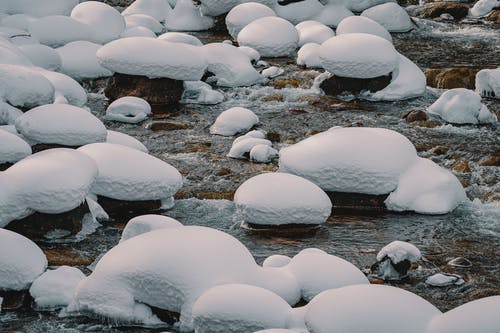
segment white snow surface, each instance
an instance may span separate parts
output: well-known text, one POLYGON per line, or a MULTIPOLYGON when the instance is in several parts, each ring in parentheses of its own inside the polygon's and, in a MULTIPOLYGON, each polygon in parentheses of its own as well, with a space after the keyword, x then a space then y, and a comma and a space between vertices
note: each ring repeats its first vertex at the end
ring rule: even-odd
POLYGON ((421 259, 422 256, 420 250, 414 245, 410 243, 401 241, 394 241, 389 244, 385 246, 378 252, 377 257, 377 261, 382 261, 387 257, 393 262, 391 263, 397 264, 405 260, 407 260, 414 263, 421 259))
POLYGON ((23 112, 7 103, 3 102, 0 101, 0 125, 14 125, 17 118, 23 115, 23 112))
POLYGON ((101 45, 86 41, 76 41, 67 44, 64 46, 57 49, 57 52, 62 62, 62 67, 61 72, 77 80, 88 79, 92 79, 111 76, 113 72, 101 66, 97 61, 96 52, 103 46, 101 45))
POLYGON ((336 31, 337 35, 349 34, 354 33, 362 33, 374 35, 383 38, 392 43, 392 37, 388 30, 383 26, 379 23, 372 19, 368 17, 362 16, 351 16, 342 20, 338 25, 336 31))
POLYGON ((180 32, 167 32, 157 37, 160 40, 162 40, 174 43, 181 43, 190 44, 194 46, 202 46, 203 44, 198 38, 189 34, 180 32))
POLYGON ((494 97, 500 100, 500 67, 494 69, 482 69, 476 74, 475 81, 476 92, 482 96, 487 97, 494 97))
POLYGON ((222 112, 217 118, 214 123, 210 128, 210 134, 216 134, 226 136, 233 136, 236 134, 246 132, 249 130, 259 122, 258 116, 252 111, 248 109, 241 107, 233 107, 222 112))
POLYGON ((348 9, 344 6, 333 3, 331 4, 327 4, 321 12, 317 15, 312 18, 312 20, 318 21, 328 26, 333 27, 337 27, 341 21, 347 17, 354 16, 354 14, 348 9))
POLYGON ((244 138, 240 140, 235 139, 229 152, 227 155, 229 157, 238 159, 242 159, 246 158, 244 154, 249 154, 252 149, 253 148, 258 145, 265 145, 272 146, 271 141, 261 138, 257 138, 248 136, 248 137, 244 136, 244 138))
POLYGON ((65 307, 70 303, 77 286, 85 277, 85 276, 78 268, 66 266, 61 266, 54 270, 48 270, 36 279, 31 286, 29 291, 35 302, 36 310, 53 310, 58 308, 65 307))
POLYGON ((20 29, 26 31, 26 33, 29 29, 29 26, 32 21, 37 19, 37 18, 30 15, 22 14, 13 14, 15 15, 10 15, 6 16, 1 19, 0 20, 0 26, 20 29))
POLYGON ((234 201, 237 207, 237 211, 241 216, 244 222, 256 224, 269 225, 298 224, 308 224, 312 225, 324 223, 331 213, 332 204, 328 196, 316 185, 308 180, 301 177, 290 174, 282 173, 265 173, 253 177, 244 182, 237 190, 234 196, 234 201))
POLYGON ((340 1, 345 5, 346 5, 348 9, 352 10, 354 12, 361 12, 371 7, 373 7, 380 4, 389 2, 393 2, 396 0, 329 0, 329 2, 335 2, 333 3, 340 1))
POLYGON ((310 180, 326 191, 333 191, 375 194, 385 194, 394 190, 397 186, 400 176, 411 166, 415 163, 417 158, 416 151, 413 145, 406 137, 392 130, 377 128, 333 128, 327 131, 317 134, 289 147, 280 150, 280 171, 295 174, 310 180))
POLYGON ((479 17, 487 15, 490 12, 496 7, 500 7, 500 1, 496 0, 478 0, 470 10, 470 14, 475 17, 479 17))
POLYGON ((199 7, 195 6, 192 0, 177 0, 175 8, 171 11, 167 17, 165 25, 168 30, 173 31, 201 31, 210 29, 214 23, 214 19, 209 16, 205 16, 200 13, 199 7))
POLYGON ((124 30, 120 36, 120 38, 137 37, 141 37, 156 38, 156 34, 154 32, 147 28, 142 26, 132 26, 134 27, 127 28, 124 30))
POLYGON ((177 170, 169 164, 155 157, 135 149, 121 145, 108 143, 97 143, 84 146, 77 150, 84 153, 94 160, 98 166, 99 174, 91 190, 92 193, 110 198, 129 201, 152 200, 156 200, 167 199, 174 195, 182 185, 182 176, 177 170))
POLYGON ((292 258, 289 257, 284 255, 272 255, 268 257, 267 257, 262 264, 263 267, 273 267, 277 268, 279 267, 283 267, 289 264, 292 258))
POLYGON ((165 77, 178 80, 189 81, 199 81, 205 72, 207 65, 206 61, 204 57, 197 48, 191 45, 175 43, 144 37, 130 37, 111 42, 102 47, 97 53, 97 57, 100 64, 104 67, 114 72, 133 75, 142 75, 154 78, 157 77, 165 77))
POLYGON ((267 163, 271 162, 274 158, 278 157, 279 155, 278 151, 270 146, 263 144, 259 144, 255 146, 250 150, 250 155, 249 157, 250 161, 258 163, 267 163))
POLYGON ((43 75, 51 83, 54 88, 54 103, 58 103, 58 98, 62 99, 63 103, 65 103, 80 107, 87 103, 87 93, 83 88, 76 80, 65 74, 57 72, 39 69, 39 73, 43 75))
POLYGON ((136 0, 128 7, 122 12, 122 15, 144 14, 152 17, 161 22, 165 21, 167 17, 168 13, 170 13, 172 9, 169 3, 165 0, 136 0))
POLYGON ((182 98, 181 103, 206 104, 211 105, 221 103, 224 99, 224 95, 222 92, 215 90, 208 84, 202 81, 184 81, 184 90, 182 98))
POLYGON ((305 0, 297 2, 288 4, 283 6, 278 3, 273 7, 277 15, 287 20, 293 24, 297 24, 303 21, 309 20, 320 13, 324 7, 318 0, 305 0))
POLYGON ((298 46, 299 36, 295 27, 289 22, 279 17, 264 17, 253 21, 244 27, 240 32, 237 38, 239 45, 252 47, 259 52, 262 57, 281 57, 293 55, 298 46))
POLYGON ((32 0, 2 0, 0 8, 8 14, 25 14, 38 17, 53 15, 69 15, 72 9, 78 4, 79 0, 46 0, 42 1, 32 0))
POLYGON ((317 296, 308 304, 305 316, 306 325, 311 333, 347 332, 354 333, 368 332, 385 333, 424 333, 430 321, 441 313, 437 308, 419 296, 399 288, 382 285, 368 285, 355 285, 326 291, 317 296), (380 304, 383 299, 391 301, 380 304))
POLYGON ((369 8, 362 12, 361 16, 367 17, 377 22, 385 28, 390 32, 407 32, 411 30, 414 26, 408 13, 398 3, 394 2, 389 2, 369 8))
POLYGON ((105 119, 107 120, 118 121, 126 123, 138 123, 145 120, 151 113, 151 107, 149 103, 145 100, 141 98, 132 96, 125 96, 127 97, 122 97, 114 101, 110 104, 106 110, 105 119))
POLYGON ((456 275, 438 273, 431 276, 430 276, 425 280, 425 284, 435 287, 444 287, 452 285, 460 285, 464 283, 463 279, 456 275))
POLYGON ((321 45, 316 43, 307 43, 300 48, 298 52, 297 59, 297 64, 303 66, 310 68, 321 68, 322 64, 319 55, 319 50, 321 45))
MULTIPOLYGON (((6 38, 9 38, 10 35, 3 37, 0 30, 0 64, 9 64, 14 65, 25 66, 29 67, 33 65, 29 59, 22 52, 19 48, 6 38)), ((23 34, 25 33, 21 31, 23 34)))
POLYGON ((160 229, 169 228, 181 227, 183 226, 180 222, 173 218, 167 216, 152 214, 148 214, 135 217, 129 220, 126 225, 122 233, 120 241, 121 242, 134 237, 151 231, 160 229))
POLYGON ((225 21, 227 28, 229 33, 233 39, 237 39, 239 32, 247 25, 253 21, 259 18, 272 16, 276 16, 276 13, 270 8, 260 3, 254 2, 247 2, 238 5, 231 9, 227 15, 225 21))
POLYGON ((145 14, 134 14, 130 15, 125 15, 126 28, 140 27, 144 27, 150 30, 155 33, 161 33, 166 29, 163 25, 153 17, 145 14))
POLYGON ((107 133, 107 137, 106 142, 108 143, 117 144, 129 147, 143 152, 148 153, 148 150, 140 141, 133 137, 124 133, 119 132, 110 130, 108 130, 107 133))
POLYGON ((200 0, 201 3, 200 10, 203 15, 215 17, 229 12, 232 8, 236 6, 242 2, 241 0, 200 0))
POLYGON ((335 36, 335 32, 330 28, 324 24, 320 22, 316 21, 304 21, 296 25, 296 28, 299 34, 299 46, 302 46, 308 43, 314 43, 321 44, 330 38, 335 36))
POLYGON ((27 238, 21 235, 5 229, 0 228, 0 290, 22 290, 27 289, 32 282, 40 275, 44 272, 47 266, 47 260, 45 255, 39 247, 33 242, 27 238))
POLYGON ((0 164, 9 163, 14 163, 32 154, 31 146, 25 141, 16 135, 1 129, 0 130, 0 164))
POLYGON ((24 45, 19 45, 18 48, 31 62, 35 66, 50 70, 56 71, 60 70, 62 64, 61 59, 59 55, 56 50, 45 45, 41 44, 28 44, 24 45))
POLYGON ((62 46, 70 42, 80 40, 93 41, 95 38, 95 32, 92 27, 88 25, 70 17, 59 15, 55 15, 53 16, 46 16, 33 21, 30 25, 29 32, 34 37, 42 44, 52 47, 57 47, 62 46))

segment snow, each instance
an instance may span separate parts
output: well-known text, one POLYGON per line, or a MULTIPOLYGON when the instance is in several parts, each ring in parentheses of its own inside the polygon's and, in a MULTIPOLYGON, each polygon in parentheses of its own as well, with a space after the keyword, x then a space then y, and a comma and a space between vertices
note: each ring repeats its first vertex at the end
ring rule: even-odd
POLYGON ((40 275, 44 272, 47 266, 47 260, 44 254, 36 244, 27 238, 23 236, 8 230, 0 228, 0 290, 22 290, 27 289, 32 282, 40 275))
POLYGON ((431 322, 427 331, 429 333, 466 333, 470 332, 493 333, 497 333, 500 326, 500 318, 498 315, 498 310, 500 306, 500 296, 491 296, 469 302, 434 318, 431 322))
POLYGON ((342 20, 338 25, 336 31, 337 35, 349 34, 354 33, 361 33, 374 35, 383 38, 392 43, 392 37, 388 30, 383 26, 377 22, 368 17, 362 16, 351 16, 342 20))
POLYGON ((200 50, 208 63, 208 71, 215 74, 216 85, 227 87, 246 86, 264 82, 264 79, 255 69, 251 63, 251 59, 243 52, 235 46, 223 43, 212 43, 202 46, 200 50))
POLYGON ((128 7, 122 12, 122 15, 127 16, 125 15, 142 14, 148 15, 156 19, 157 21, 162 22, 167 18, 167 14, 171 12, 171 8, 168 2, 164 0, 136 0, 128 7))
POLYGON ((427 112, 440 118, 450 123, 457 124, 495 123, 497 120, 495 115, 489 111, 485 105, 481 103, 481 96, 474 91, 463 88, 456 88, 445 91, 428 109, 427 112))
POLYGON ((247 25, 258 18, 276 16, 276 13, 270 8, 260 3, 252 2, 246 2, 248 3, 243 3, 236 6, 230 10, 226 17, 225 22, 229 33, 233 39, 237 39, 239 32, 247 25))
POLYGON ((0 125, 12 125, 14 124, 16 119, 22 115, 23 113, 22 111, 4 102, 0 102, 0 125))
POLYGON ((193 312, 195 332, 204 333, 232 332, 236 333, 243 332, 251 332, 267 328, 284 328, 286 324, 288 314, 291 309, 289 304, 276 294, 263 288, 244 284, 226 284, 224 285, 216 286, 208 290, 200 296, 193 306, 193 312))
POLYGON ((273 78, 283 74, 285 70, 282 68, 275 66, 271 66, 261 71, 261 75, 264 77, 269 78, 273 78))
POLYGON ((30 141, 38 143, 57 144, 68 146, 79 146, 96 142, 103 142, 106 140, 107 132, 105 127, 99 119, 86 110, 81 108, 65 104, 48 104, 29 110, 16 120, 15 126, 17 131, 30 141))
POLYGON ((494 69, 483 69, 479 71, 476 75, 475 82, 476 92, 482 96, 487 97, 494 97, 500 100, 500 67, 494 69))
POLYGON ((328 131, 317 134, 289 147, 280 150, 280 171, 295 174, 310 180, 326 191, 334 191, 373 194, 385 194, 394 190, 397 186, 400 177, 417 159, 416 151, 412 143, 404 136, 394 131, 380 128, 333 128, 328 131))
POLYGON ((125 146, 144 152, 144 153, 148 153, 148 149, 141 142, 135 138, 129 135, 123 133, 110 130, 108 130, 107 133, 107 137, 106 142, 108 143, 117 144, 125 146))
POLYGON ((155 39, 143 37, 130 37, 111 42, 102 47, 97 53, 97 57, 100 65, 114 72, 133 75, 142 75, 154 78, 165 77, 172 79, 187 81, 195 81, 200 80, 204 73, 207 65, 203 56, 196 47, 187 44, 173 43, 155 39))
POLYGON ((64 103, 68 103, 72 105, 80 107, 87 103, 87 93, 79 83, 69 76, 62 73, 40 69, 39 72, 41 74, 52 84, 55 90, 54 95, 54 103, 56 103, 57 96, 64 97, 64 103))
POLYGON ((0 21, 0 25, 4 27, 8 27, 20 29, 26 31, 30 30, 29 29, 29 25, 30 25, 32 21, 36 20, 36 17, 30 16, 32 15, 20 14, 16 14, 8 16, 7 16, 1 19, 0 21))
POLYGON ((397 264, 405 260, 407 260, 414 263, 421 259, 422 256, 419 249, 415 246, 407 242, 399 241, 394 241, 384 247, 378 252, 377 257, 377 261, 383 261, 387 257, 393 262, 391 263, 397 264))
POLYGON ((174 43, 181 43, 190 44, 194 46, 202 46, 203 44, 199 39, 194 36, 190 35, 186 33, 178 32, 167 32, 157 37, 160 40, 162 40, 174 43))
POLYGON ((398 66, 399 56, 393 45, 385 39, 374 35, 361 33, 350 33, 348 34, 340 34, 331 38, 322 44, 319 50, 319 55, 324 69, 337 76, 353 78, 373 78, 389 74, 398 66))
POLYGON ((33 65, 29 59, 13 44, 2 36, 1 31, 0 32, 0 64, 9 64, 16 65, 25 66, 29 67, 33 65))
POLYGON ((276 268, 283 267, 289 264, 291 260, 291 258, 287 256, 283 255, 272 255, 267 258, 266 258, 262 264, 263 267, 274 267, 276 268))
POLYGON ((244 154, 249 154, 253 147, 260 145, 265 145, 272 146, 272 142, 266 139, 250 137, 245 137, 244 139, 236 141, 236 139, 233 143, 229 153, 226 155, 229 157, 238 159, 242 159, 246 158, 244 154))
POLYGON ((427 332, 426 327, 433 318, 440 315, 440 311, 431 304, 422 298, 405 290, 394 287, 382 285, 354 285, 332 290, 325 291, 312 300, 307 307, 305 318, 306 325, 310 331, 315 333, 338 332, 352 332, 417 333, 427 332), (382 300, 388 300, 381 305, 382 300))
POLYGON ((184 81, 184 90, 182 98, 181 103, 207 104, 211 105, 221 103, 224 99, 224 94, 219 91, 213 90, 210 85, 202 81, 184 81))
POLYGON ((122 97, 114 101, 110 104, 106 110, 105 118, 106 120, 117 121, 128 123, 138 123, 147 119, 151 112, 151 107, 149 103, 145 100, 141 98, 132 96, 125 96, 127 97, 122 97))
POLYGON ((94 32, 94 41, 100 44, 103 44, 119 38, 125 27, 125 21, 122 15, 115 9, 109 5, 102 2, 94 1, 87 1, 82 3, 81 3, 74 7, 71 13, 71 18, 86 24, 93 28, 94 32))
POLYGON ((25 141, 16 135, 1 129, 0 130, 0 164, 10 163, 14 163, 32 154, 31 146, 25 141))
POLYGON ((237 38, 239 45, 252 47, 259 52, 262 57, 282 57, 289 56, 295 53, 295 50, 298 46, 299 36, 297 30, 290 22, 278 17, 265 17, 256 20, 244 27, 239 33, 237 38))
POLYGON ((210 128, 210 134, 216 134, 226 136, 233 136, 238 133, 246 132, 249 130, 259 122, 258 116, 252 111, 248 109, 240 107, 234 107, 229 109, 222 112, 217 118, 214 124, 210 128))
POLYGON ((168 30, 177 31, 201 31, 210 29, 214 24, 214 18, 207 16, 203 16, 200 12, 198 7, 194 4, 192 0, 177 0, 175 8, 171 11, 167 17, 165 25, 168 30))
POLYGON ((297 60, 297 64, 303 66, 310 68, 321 68, 322 66, 321 59, 320 61, 319 54, 320 44, 314 43, 307 43, 300 48, 298 52, 297 60))
POLYGON ((62 46, 72 41, 83 40, 91 41, 95 39, 95 33, 91 26, 66 16, 56 15, 52 16, 46 16, 33 21, 30 25, 29 31, 31 35, 41 42, 39 43, 52 47, 57 47, 62 46))
POLYGON ((321 44, 327 40, 335 35, 334 31, 330 28, 322 23, 315 21, 305 21, 296 25, 296 28, 299 34, 299 46, 302 46, 308 43, 314 43, 321 44))
POLYGON ((54 270, 48 270, 36 279, 31 286, 29 291, 34 300, 36 309, 39 310, 52 310, 67 306, 71 301, 75 290, 80 281, 84 279, 85 275, 77 268, 66 266, 61 266, 54 270))
MULTIPOLYGON (((389 2, 393 2, 396 0, 353 0, 345 1, 341 0, 347 7, 349 9, 354 12, 361 12, 371 7, 373 7, 380 4, 389 2)), ((337 0, 333 0, 334 3, 337 0)), ((332 2, 332 0, 329 1, 332 2)))
POLYGON ((267 163, 271 162, 274 158, 278 157, 279 154, 277 150, 267 145, 261 144, 259 144, 255 146, 250 150, 250 161, 258 163, 267 163))
POLYGON ((333 27, 337 27, 341 21, 347 17, 355 15, 348 9, 344 6, 333 3, 331 4, 327 4, 321 12, 317 15, 312 18, 312 20, 318 21, 328 26, 333 27))
POLYGON ((155 230, 167 228, 174 228, 183 226, 180 222, 173 218, 161 215, 149 214, 135 217, 129 220, 126 225, 122 233, 120 241, 121 242, 142 234, 155 230))
POLYGON ((127 28, 124 30, 120 36, 120 38, 137 37, 143 37, 156 38, 156 34, 154 32, 147 28, 142 26, 132 26, 134 27, 127 28))
POLYGON ((42 1, 24 0, 2 0, 4 9, 6 13, 11 14, 25 14, 38 17, 46 16, 51 15, 69 15, 73 7, 74 7, 78 4, 79 0, 46 0, 42 1))
POLYGON ((201 5, 200 8, 201 13, 206 16, 210 16, 215 17, 226 13, 230 11, 234 7, 240 4, 241 0, 200 0, 201 5))
POLYGON ((438 273, 428 277, 425 281, 426 284, 435 287, 444 287, 452 285, 460 285, 464 283, 463 279, 456 275, 438 273))
POLYGON ((496 7, 500 7, 500 1, 496 0, 478 0, 470 10, 470 12, 471 16, 476 17, 480 17, 484 16, 490 12, 496 7))
POLYGON ((54 49, 42 44, 29 44, 18 46, 19 50, 29 59, 34 66, 40 67, 49 70, 58 71, 61 67, 61 59, 58 53, 54 49))
POLYGON ((284 6, 280 5, 279 3, 274 6, 274 9, 277 15, 289 21, 293 24, 297 24, 303 21, 308 20, 317 15, 323 10, 324 6, 317 0, 304 0, 297 2, 288 4, 284 6))
POLYGON ((250 47, 246 46, 239 46, 238 49, 244 53, 249 57, 252 62, 258 62, 261 57, 258 51, 250 47))
POLYGON ((363 11, 361 15, 369 18, 377 22, 389 31, 392 32, 407 32, 414 28, 414 24, 412 22, 410 17, 406 11, 399 5, 395 2, 389 2, 387 3, 381 4, 370 8, 363 11))
POLYGON ((244 135, 238 137, 234 139, 233 144, 234 145, 240 142, 249 138, 255 138, 264 139, 266 138, 266 134, 264 131, 260 130, 253 130, 251 131, 250 131, 244 135))
POLYGON ((150 30, 154 33, 161 33, 166 29, 163 25, 153 17, 148 15, 142 14, 134 14, 125 16, 126 28, 140 27, 144 27, 150 30))
POLYGON ((424 158, 418 158, 416 162, 405 172, 400 177, 397 188, 385 201, 387 208, 394 211, 413 211, 424 214, 444 214, 452 211, 459 205, 467 201, 465 192, 460 182, 453 173, 448 170, 441 167, 432 161, 424 158))
POLYGON ((310 224, 312 225, 324 223, 331 213, 332 205, 328 196, 316 185, 304 178, 289 174, 283 173, 265 173, 253 177, 244 182, 237 190, 234 196, 234 201, 236 205, 238 213, 244 222, 255 224, 270 225, 299 224, 310 224))
POLYGON ((94 160, 98 166, 99 174, 91 190, 92 193, 114 199, 130 201, 155 200, 167 199, 174 195, 182 185, 182 177, 178 171, 169 164, 155 157, 138 150, 121 145, 106 143, 96 143, 81 147, 77 150, 84 153, 94 160))
POLYGON ((61 72, 77 80, 88 79, 95 79, 95 78, 111 76, 113 73, 107 69, 103 68, 97 61, 96 52, 103 46, 101 45, 86 41, 76 41, 67 44, 64 46, 57 49, 57 52, 62 62, 61 72))

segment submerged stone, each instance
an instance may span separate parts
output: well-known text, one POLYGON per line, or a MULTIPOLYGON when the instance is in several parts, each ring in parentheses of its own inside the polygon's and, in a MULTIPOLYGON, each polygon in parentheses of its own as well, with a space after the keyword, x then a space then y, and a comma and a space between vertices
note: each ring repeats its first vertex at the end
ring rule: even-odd
POLYGON ((321 83, 320 88, 328 95, 339 95, 345 93, 349 93, 356 94, 366 90, 372 92, 380 91, 389 85, 392 79, 392 75, 390 73, 389 75, 381 76, 373 78, 369 78, 365 79, 361 78, 355 78, 336 76, 335 75, 327 79, 321 83))

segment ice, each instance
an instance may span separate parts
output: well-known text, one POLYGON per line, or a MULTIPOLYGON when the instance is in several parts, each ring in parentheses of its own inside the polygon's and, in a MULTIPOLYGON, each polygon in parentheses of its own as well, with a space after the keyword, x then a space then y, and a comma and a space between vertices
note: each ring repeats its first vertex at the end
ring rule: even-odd
POLYGON ((279 156, 279 154, 277 150, 267 145, 261 144, 259 144, 255 146, 250 150, 250 155, 249 157, 250 161, 258 163, 269 163, 275 158, 279 156))
POLYGON ((258 116, 252 111, 248 109, 240 107, 234 107, 229 109, 222 112, 217 118, 214 124, 210 128, 210 134, 216 134, 226 136, 234 136, 235 134, 247 132, 249 130, 259 122, 258 116))
POLYGON ((117 121, 127 123, 131 123, 135 124, 143 121, 148 118, 151 113, 151 107, 149 103, 145 100, 141 98, 132 96, 125 96, 127 97, 122 97, 114 101, 110 104, 106 110, 105 118, 106 120, 117 121))
POLYGON ((447 274, 438 273, 428 277, 425 281, 426 284, 435 287, 444 287, 452 285, 460 285, 464 283, 464 280, 457 275, 447 274))
POLYGON ((233 144, 227 156, 233 158, 239 159, 243 159, 249 154, 253 147, 259 145, 263 145, 272 146, 272 142, 266 139, 249 137, 245 137, 244 139, 237 141, 233 142, 233 144))
POLYGON ((57 53, 58 53, 62 62, 62 67, 61 72, 77 80, 88 79, 93 79, 101 77, 108 77, 114 73, 109 70, 104 68, 97 62, 96 52, 103 46, 101 45, 86 41, 76 41, 67 44, 64 46, 57 49, 57 53))
POLYGON ((219 91, 215 90, 208 84, 202 81, 184 81, 184 90, 182 98, 180 102, 182 103, 205 104, 212 105, 221 103, 225 98, 223 93, 219 91))
POLYGON ((227 14, 225 21, 229 33, 233 39, 237 39, 239 32, 247 25, 253 21, 259 18, 272 16, 276 16, 276 13, 270 8, 260 3, 252 2, 246 2, 248 3, 243 3, 236 6, 227 14))
POLYGON ((496 0, 478 0, 470 10, 470 14, 475 17, 479 17, 487 15, 490 12, 495 8, 500 6, 500 1, 496 0))
POLYGON ((17 136, 4 130, 0 129, 0 165, 6 163, 14 163, 30 155, 31 155, 31 148, 29 144, 25 141, 17 136))

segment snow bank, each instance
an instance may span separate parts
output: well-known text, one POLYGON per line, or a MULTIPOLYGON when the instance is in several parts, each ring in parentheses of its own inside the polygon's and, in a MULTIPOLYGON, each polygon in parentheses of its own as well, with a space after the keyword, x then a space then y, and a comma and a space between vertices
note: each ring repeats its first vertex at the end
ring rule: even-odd
POLYGON ((44 272, 47 266, 47 260, 44 254, 36 244, 27 238, 11 231, 0 228, 0 290, 22 290, 27 289, 32 282, 40 275, 44 272))
POLYGON ((229 109, 222 112, 217 118, 214 124, 210 128, 210 134, 216 134, 226 136, 232 136, 238 133, 246 132, 249 130, 259 122, 259 118, 255 114, 255 113, 248 109, 240 107, 234 107, 229 109))
POLYGON ((111 76, 113 73, 107 69, 103 68, 97 61, 96 52, 103 46, 101 45, 86 41, 76 41, 67 44, 64 46, 57 49, 57 51, 62 61, 62 67, 61 71, 65 74, 77 80, 88 79, 95 79, 95 78, 111 76))
POLYGON ((178 32, 167 32, 157 37, 160 40, 162 40, 174 43, 181 43, 190 44, 194 46, 202 46, 203 44, 199 39, 194 36, 190 35, 186 33, 178 32))
POLYGON ((81 147, 77 150, 84 153, 94 160, 98 166, 99 174, 95 182, 92 187, 91 192, 95 194, 115 199, 129 201, 156 200, 167 199, 174 195, 182 185, 182 177, 178 171, 169 164, 157 158, 135 149, 120 145, 107 143, 96 143, 81 147), (134 164, 129 162, 134 160, 134 164))
POLYGON ((315 21, 304 21, 304 22, 297 24, 296 28, 299 34, 299 46, 303 46, 307 43, 315 43, 320 44, 324 42, 335 35, 334 31, 330 28, 322 23, 315 21))
POLYGON ((370 18, 363 16, 350 16, 341 21, 338 25, 336 31, 337 35, 356 33, 371 34, 383 38, 392 43, 392 37, 388 30, 380 24, 370 18))
POLYGON ((279 3, 274 6, 274 9, 277 15, 287 20, 293 24, 297 24, 303 21, 308 20, 317 15, 323 10, 324 6, 317 0, 303 0, 298 2, 290 3, 284 6, 279 3))
POLYGON ((87 24, 66 16, 57 15, 53 16, 45 16, 30 23, 29 33, 43 44, 52 47, 57 47, 62 46, 70 42, 81 40, 91 41, 95 39, 95 33, 91 26, 87 24))
POLYGON ((148 153, 148 149, 139 141, 133 137, 129 135, 123 133, 110 130, 108 130, 107 133, 107 137, 106 142, 108 143, 117 144, 129 147, 143 152, 148 153))
POLYGON ((0 164, 10 163, 14 163, 32 154, 31 148, 29 144, 18 136, 4 130, 0 129, 0 164))
POLYGON ((484 16, 490 12, 496 7, 500 7, 500 1, 496 0, 478 0, 470 10, 470 14, 475 17, 479 17, 484 16))
POLYGON ((331 213, 332 205, 329 198, 318 186, 303 178, 294 175, 282 173, 266 173, 251 178, 244 182, 237 190, 234 196, 234 200, 238 212, 241 216, 244 222, 255 224, 272 225, 297 224, 311 224, 311 225, 324 223, 331 213))
POLYGON ((165 25, 168 30, 177 31, 201 31, 210 29, 214 24, 214 18, 207 16, 203 16, 200 12, 198 7, 194 4, 192 0, 177 0, 175 8, 171 11, 167 17, 165 25))
POLYGON ((144 14, 152 17, 161 22, 165 21, 166 17, 171 10, 171 8, 168 2, 164 0, 136 0, 128 7, 122 12, 122 15, 144 14))
POLYGON ((155 33, 161 33, 166 29, 163 25, 153 17, 148 15, 142 14, 134 14, 125 16, 126 28, 140 27, 144 27, 151 31, 155 33))
POLYGON ((33 65, 49 70, 57 71, 60 70, 62 64, 61 59, 59 55, 56 50, 45 45, 39 44, 28 44, 18 46, 19 50, 30 60, 33 65))
POLYGON ((318 21, 328 26, 333 27, 337 27, 341 21, 347 17, 354 16, 352 12, 344 6, 333 3, 327 4, 324 8, 319 14, 312 18, 312 20, 318 21))
POLYGON ((382 4, 369 8, 362 12, 361 16, 367 17, 378 23, 391 32, 407 32, 411 30, 414 26, 409 15, 408 14, 405 9, 404 9, 395 2, 387 2, 389 3, 382 4))
POLYGON ((106 120, 117 121, 128 123, 138 123, 145 120, 151 113, 151 107, 149 103, 144 99, 132 96, 127 96, 118 99, 114 101, 110 104, 106 110, 105 118, 106 120))
POLYGON ((161 215, 149 214, 135 217, 129 220, 126 225, 122 233, 120 241, 121 242, 131 238, 151 231, 160 229, 169 228, 181 227, 183 226, 180 222, 173 218, 161 215))
POLYGON ((495 69, 485 69, 481 70, 476 74, 475 81, 476 92, 484 97, 494 97, 500 100, 500 67, 495 69))
POLYGON ((13 44, 5 38, 9 38, 9 36, 3 37, 0 32, 0 64, 7 64, 23 66, 29 67, 33 65, 29 59, 20 51, 18 47, 13 44))
POLYGON ((276 16, 276 13, 269 7, 259 3, 253 2, 246 2, 248 3, 243 3, 236 6, 227 14, 225 21, 229 33, 233 39, 237 39, 239 32, 247 25, 253 21, 260 18, 265 17, 276 16))
POLYGON ((42 1, 24 0, 2 0, 3 3, 0 7, 8 14, 25 14, 38 17, 46 16, 51 15, 69 15, 73 7, 74 7, 78 4, 79 0, 46 0, 42 1))
POLYGON ((54 103, 67 103, 75 106, 82 107, 87 101, 87 93, 79 83, 72 78, 67 75, 57 72, 40 69, 39 72, 41 74, 53 85, 54 89, 54 103))
POLYGON ((322 64, 319 55, 320 44, 314 43, 307 43, 300 48, 298 52, 297 59, 297 64, 303 66, 310 68, 321 68, 322 64))

